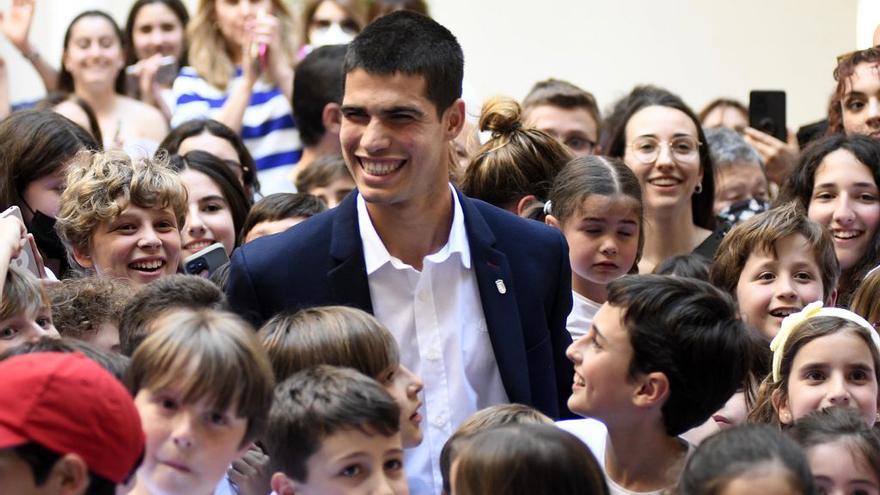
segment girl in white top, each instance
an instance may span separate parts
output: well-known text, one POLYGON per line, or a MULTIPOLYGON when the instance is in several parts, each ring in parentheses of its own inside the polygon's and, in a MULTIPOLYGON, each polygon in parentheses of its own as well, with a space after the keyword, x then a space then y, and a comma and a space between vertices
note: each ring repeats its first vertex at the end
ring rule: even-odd
POLYGON ((101 132, 105 149, 124 149, 144 155, 152 155, 168 129, 165 119, 157 109, 134 99, 124 96, 124 51, 122 43, 123 34, 112 18, 105 12, 92 10, 81 13, 70 24, 64 38, 64 49, 58 87, 64 91, 74 93, 88 103, 95 112, 101 132))
POLYGON ((545 222, 561 231, 568 242, 572 273, 573 307, 566 324, 573 340, 584 335, 590 327, 593 317, 607 297, 606 287, 608 283, 628 273, 636 272, 643 244, 642 200, 640 184, 634 173, 620 159, 595 156, 576 158, 568 163, 556 178, 550 195, 545 222))

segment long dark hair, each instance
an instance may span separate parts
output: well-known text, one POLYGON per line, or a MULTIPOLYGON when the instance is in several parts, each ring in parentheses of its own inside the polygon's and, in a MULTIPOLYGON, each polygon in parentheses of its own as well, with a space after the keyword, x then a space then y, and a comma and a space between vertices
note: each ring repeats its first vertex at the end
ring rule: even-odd
MULTIPOLYGON (((846 135, 841 133, 827 136, 814 141, 804 150, 797 168, 785 183, 777 201, 779 204, 793 200, 799 203, 806 212, 808 210, 813 192, 816 171, 827 156, 837 150, 848 150, 861 163, 869 169, 876 185, 880 188, 880 142, 870 137, 862 135, 846 135)), ((855 265, 842 272, 839 281, 838 305, 847 306, 852 295, 866 273, 880 262, 880 228, 878 228, 869 243, 866 251, 855 265)))
POLYGON ((126 65, 131 65, 138 62, 137 56, 134 49, 133 37, 134 23, 141 8, 154 3, 161 3, 170 9, 181 23, 184 38, 184 42, 182 48, 182 53, 174 55, 178 60, 178 65, 181 67, 188 64, 188 46, 186 36, 186 30, 189 19, 189 15, 186 7, 181 0, 137 0, 131 7, 125 26, 123 42, 127 53, 126 65))
MULTIPOLYGON (((79 14, 70 22, 64 36, 63 47, 63 53, 66 54, 70 40, 73 26, 81 19, 87 17, 101 17, 107 20, 111 24, 120 44, 120 48, 125 56, 125 46, 123 33, 116 22, 108 13, 98 10, 88 10, 79 14)), ((63 59, 63 55, 58 77, 58 89, 70 93, 74 93, 74 84, 72 75, 64 65, 63 59)), ((114 88, 116 93, 120 94, 124 94, 125 90, 125 70, 120 70, 116 78, 114 88)))
POLYGON ((652 106, 661 106, 678 110, 687 115, 696 128, 698 141, 702 143, 699 147, 700 166, 703 174, 701 194, 692 194, 692 220, 695 225, 712 231, 716 225, 713 211, 714 195, 714 167, 705 136, 699 119, 680 97, 662 88, 647 85, 635 87, 630 94, 624 97, 615 104, 610 114, 606 118, 600 142, 602 154, 623 159, 626 148, 626 127, 632 116, 644 108, 652 106))

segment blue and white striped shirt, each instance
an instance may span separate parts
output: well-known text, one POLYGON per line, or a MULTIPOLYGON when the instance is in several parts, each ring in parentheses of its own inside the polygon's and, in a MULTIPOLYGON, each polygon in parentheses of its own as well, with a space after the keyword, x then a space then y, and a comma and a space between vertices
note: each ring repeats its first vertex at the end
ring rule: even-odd
MULTIPOLYGON (((258 172, 282 166, 290 167, 300 160, 302 146, 295 124, 290 103, 279 88, 261 79, 255 83, 250 101, 244 114, 241 132, 242 139, 255 160, 258 172)), ((215 118, 227 100, 232 88, 242 83, 242 69, 237 67, 235 76, 230 82, 226 91, 222 90, 208 83, 191 67, 183 67, 173 85, 175 103, 170 126, 175 127, 187 121, 200 118, 215 118)))

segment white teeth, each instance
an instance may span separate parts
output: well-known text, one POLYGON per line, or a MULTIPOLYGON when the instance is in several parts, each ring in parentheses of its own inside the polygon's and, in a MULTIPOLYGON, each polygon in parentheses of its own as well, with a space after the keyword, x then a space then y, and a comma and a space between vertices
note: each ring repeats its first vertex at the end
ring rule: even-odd
POLYGON ((369 160, 361 159, 361 164, 368 174, 379 176, 387 175, 393 172, 402 166, 404 162, 402 161, 391 162, 387 161, 379 162, 369 160))
POLYGON ((780 309, 778 310, 774 310, 770 311, 770 315, 777 317, 785 317, 798 311, 800 311, 796 309, 780 309))
POLYGON ((840 239, 851 239, 857 237, 861 235, 861 231, 853 230, 834 230, 833 233, 833 237, 840 239))
POLYGON ((676 179, 672 178, 656 178, 658 179, 653 179, 649 181, 651 184, 659 186, 669 186, 676 185, 680 182, 676 179))
POLYGON ((212 243, 208 241, 204 241, 200 242, 194 242, 187 245, 187 249, 191 251, 196 252, 201 250, 211 245, 212 243))
POLYGON ((575 375, 574 378, 574 383, 577 385, 581 386, 585 385, 585 383, 582 378, 578 375, 575 375))
POLYGON ((138 270, 142 270, 149 271, 156 270, 164 265, 164 260, 153 260, 155 261, 139 262, 131 263, 129 266, 134 269, 138 270))

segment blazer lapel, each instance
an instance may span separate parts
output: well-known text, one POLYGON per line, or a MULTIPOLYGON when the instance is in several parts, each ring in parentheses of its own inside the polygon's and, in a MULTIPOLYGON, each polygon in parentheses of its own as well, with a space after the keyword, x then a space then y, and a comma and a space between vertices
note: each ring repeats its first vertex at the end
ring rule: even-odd
POLYGON ((355 307, 371 313, 373 312, 361 240, 358 225, 358 218, 356 204, 357 193, 348 195, 344 201, 337 207, 337 212, 333 221, 330 250, 333 266, 327 273, 332 298, 340 304, 355 307))
POLYGON ((476 206, 466 197, 457 190, 464 214, 473 264, 479 289, 482 306, 499 371, 509 399, 513 402, 530 404, 531 400, 529 374, 521 323, 512 273, 506 255, 494 248, 495 236, 476 206))

